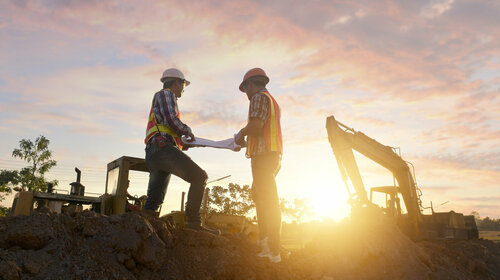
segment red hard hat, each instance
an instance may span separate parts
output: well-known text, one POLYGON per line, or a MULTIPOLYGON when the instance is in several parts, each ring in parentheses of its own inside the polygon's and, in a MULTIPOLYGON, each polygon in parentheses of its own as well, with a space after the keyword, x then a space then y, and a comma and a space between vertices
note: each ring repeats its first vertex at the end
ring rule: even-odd
POLYGON ((269 78, 266 74, 263 69, 259 68, 252 68, 254 69, 250 69, 244 76, 243 80, 240 84, 239 89, 240 91, 244 92, 243 87, 243 85, 249 78, 257 76, 262 76, 266 78, 267 79, 266 84, 269 82, 269 78))

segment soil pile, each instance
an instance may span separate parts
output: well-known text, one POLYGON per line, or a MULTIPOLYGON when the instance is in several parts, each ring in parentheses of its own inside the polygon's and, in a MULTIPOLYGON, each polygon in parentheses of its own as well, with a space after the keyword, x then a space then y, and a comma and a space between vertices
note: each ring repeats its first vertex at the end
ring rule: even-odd
POLYGON ((346 223, 320 232, 304 250, 291 255, 289 264, 297 274, 299 279, 463 279, 500 279, 500 244, 487 240, 428 240, 415 243, 399 231, 394 224, 380 221, 358 221, 352 224, 346 223))
POLYGON ((207 233, 178 228, 157 218, 144 216, 138 213, 104 216, 88 211, 71 215, 36 211, 30 216, 0 218, 0 278, 7 279, 324 279, 500 279, 500 245, 483 240, 467 241, 427 241, 415 243, 399 232, 396 227, 382 223, 359 223, 332 227, 323 231, 304 249, 290 254, 282 254, 284 261, 279 264, 271 264, 267 260, 256 257, 258 247, 241 235, 215 236, 207 233))
POLYGON ((255 256, 257 249, 255 245, 236 235, 220 236, 184 229, 179 229, 154 217, 149 217, 136 213, 107 216, 88 211, 71 215, 35 212, 30 216, 5 217, 0 219, 0 276, 4 279, 224 279, 275 279, 275 275, 286 276, 286 272, 279 266, 274 266, 255 256))

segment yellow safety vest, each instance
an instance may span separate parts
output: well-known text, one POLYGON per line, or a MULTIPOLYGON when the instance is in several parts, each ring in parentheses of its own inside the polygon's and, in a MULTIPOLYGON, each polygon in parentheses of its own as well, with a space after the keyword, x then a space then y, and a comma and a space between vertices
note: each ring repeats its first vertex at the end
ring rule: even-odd
MULTIPOLYGON (((157 123, 153 108, 155 98, 153 98, 153 100, 149 115, 146 132, 146 137, 144 141, 146 143, 159 132, 162 133, 171 135, 175 140, 176 143, 178 147, 182 150, 182 143, 181 139, 175 131, 168 126, 166 125, 157 123)), ((180 113, 176 102, 176 114, 177 118, 180 118, 180 113)), ((161 93, 162 91, 155 93, 155 95, 161 93)), ((167 89, 165 90, 169 90, 171 89, 167 89)))

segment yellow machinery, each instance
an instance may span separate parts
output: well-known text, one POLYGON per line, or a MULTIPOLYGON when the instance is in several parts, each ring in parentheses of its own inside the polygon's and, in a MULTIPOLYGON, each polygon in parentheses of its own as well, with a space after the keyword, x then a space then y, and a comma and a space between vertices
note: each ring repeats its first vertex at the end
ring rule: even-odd
MULTIPOLYGON (((117 214, 124 213, 129 199, 127 191, 129 186, 129 171, 136 171, 149 172, 144 159, 132 157, 124 156, 107 164, 107 172, 105 194, 101 196, 101 201, 100 214, 117 214)), ((142 209, 144 200, 139 203, 142 209)))
POLYGON ((346 184, 350 196, 349 201, 352 207, 353 214, 370 211, 376 208, 372 202, 372 196, 373 192, 386 194, 386 204, 383 210, 387 216, 393 217, 402 230, 412 238, 452 238, 465 239, 478 237, 477 227, 473 216, 468 216, 452 211, 444 213, 435 213, 433 209, 431 215, 422 214, 423 207, 420 199, 421 193, 414 179, 414 173, 410 167, 411 163, 404 160, 395 151, 396 149, 382 144, 371 138, 335 120, 334 116, 327 117, 326 126, 329 140, 339 168, 342 178, 346 184), (394 186, 373 187, 370 191, 370 198, 369 200, 354 156, 353 149, 389 170, 394 176, 394 186), (352 195, 347 181, 348 177, 354 189, 352 195), (404 206, 402 207, 399 195, 403 198, 404 206), (405 208, 407 213, 402 213, 405 208))
POLYGON ((144 202, 144 196, 139 199, 135 199, 129 196, 127 192, 129 185, 129 171, 136 171, 149 172, 144 159, 132 157, 123 156, 107 164, 107 173, 105 189, 105 194, 98 196, 85 195, 84 191, 85 187, 80 182, 80 172, 76 167, 77 177, 77 181, 71 184, 71 190, 69 194, 53 193, 50 187, 47 192, 33 191, 20 191, 16 194, 13 202, 12 211, 12 215, 29 215, 33 209, 34 202, 37 201, 46 205, 55 212, 60 212, 68 208, 81 209, 83 205, 89 205, 93 211, 108 215, 113 214, 118 214, 126 212, 129 205, 129 200, 133 200, 136 209, 142 209, 144 202))

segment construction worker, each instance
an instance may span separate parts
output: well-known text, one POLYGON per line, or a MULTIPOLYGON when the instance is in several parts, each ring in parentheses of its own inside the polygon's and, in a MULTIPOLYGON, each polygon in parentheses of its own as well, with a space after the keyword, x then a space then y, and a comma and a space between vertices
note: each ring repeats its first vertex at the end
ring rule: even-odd
POLYGON ((146 202, 144 208, 145 213, 153 213, 157 215, 156 211, 163 202, 171 175, 175 175, 190 183, 186 208, 187 228, 206 231, 219 235, 219 231, 206 228, 201 226, 200 208, 207 179, 207 173, 202 169, 188 156, 182 151, 187 149, 183 144, 180 137, 185 136, 193 141, 195 137, 190 127, 181 121, 177 101, 182 96, 185 87, 191 83, 184 78, 183 73, 177 69, 171 68, 164 71, 161 80, 163 84, 163 89, 155 93, 150 110, 147 126, 145 142, 146 146, 145 150, 146 154, 145 160, 150 173, 146 202))
POLYGON ((253 181, 252 186, 252 196, 256 206, 257 217, 259 229, 259 241, 262 250, 257 256, 269 258, 271 262, 281 262, 280 251, 280 238, 281 216, 276 182, 275 177, 281 168, 282 144, 282 139, 280 123, 280 109, 276 101, 266 88, 269 78, 261 68, 253 68, 246 73, 239 87, 240 91, 245 92, 250 102, 247 125, 235 135, 235 143, 245 147, 245 136, 247 136, 246 147, 246 156, 251 159, 251 164, 253 181))

